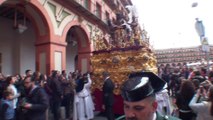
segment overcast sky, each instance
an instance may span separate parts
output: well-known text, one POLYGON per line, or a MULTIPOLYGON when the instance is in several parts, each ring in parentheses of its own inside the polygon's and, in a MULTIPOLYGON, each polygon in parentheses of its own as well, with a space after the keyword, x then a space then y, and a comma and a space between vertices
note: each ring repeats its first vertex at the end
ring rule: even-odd
POLYGON ((164 49, 168 48, 187 47, 196 46, 200 45, 200 40, 197 33, 195 29, 195 18, 197 17, 201 19, 202 20, 205 27, 206 35, 208 38, 210 44, 213 44, 213 8, 213 0, 132 0, 133 4, 136 6, 139 17, 139 21, 141 25, 144 25, 147 31, 150 38, 151 45, 153 45, 154 49, 164 49), (199 3, 197 7, 191 7, 193 2, 195 2, 199 3))

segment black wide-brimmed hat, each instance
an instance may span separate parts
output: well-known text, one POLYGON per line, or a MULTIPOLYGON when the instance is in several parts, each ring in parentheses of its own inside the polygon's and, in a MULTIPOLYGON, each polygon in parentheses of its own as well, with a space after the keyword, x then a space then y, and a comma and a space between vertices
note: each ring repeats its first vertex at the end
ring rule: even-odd
POLYGON ((134 102, 142 100, 149 96, 154 94, 162 90, 166 82, 160 78, 155 74, 151 72, 134 72, 129 75, 129 79, 123 83, 122 87, 121 88, 121 95, 125 101, 134 102))

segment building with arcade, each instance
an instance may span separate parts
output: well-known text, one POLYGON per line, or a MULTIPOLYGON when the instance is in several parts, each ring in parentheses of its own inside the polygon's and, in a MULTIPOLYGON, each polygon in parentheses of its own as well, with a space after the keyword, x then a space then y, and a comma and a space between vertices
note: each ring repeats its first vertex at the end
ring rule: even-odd
POLYGON ((49 74, 51 70, 55 69, 60 71, 62 70, 73 71, 77 69, 81 70, 82 72, 86 72, 91 69, 90 64, 90 58, 94 49, 95 32, 99 32, 106 36, 111 32, 108 27, 107 20, 116 20, 116 12, 120 11, 126 17, 128 13, 124 6, 132 4, 131 0, 0 0, 0 41, 0 71, 6 75, 19 73, 24 74, 25 69, 31 69, 34 71, 39 71, 43 73, 49 74))
MULTIPOLYGON (((165 49, 157 50, 154 51, 157 59, 158 66, 173 65, 173 66, 190 64, 192 63, 196 63, 206 61, 207 58, 206 53, 201 50, 201 46, 196 46, 196 47, 178 48, 165 49)), ((210 44, 210 48, 209 57, 208 55, 209 62, 213 62, 213 46, 211 45, 210 44)))
POLYGON ((101 89, 103 82, 100 77, 102 72, 106 70, 111 73, 113 81, 116 85, 115 94, 115 101, 114 112, 117 114, 123 114, 123 106, 121 97, 119 94, 119 87, 131 71, 152 70, 157 73, 156 62, 153 52, 149 47, 149 39, 146 35, 146 31, 139 26, 135 9, 132 5, 131 0, 0 0, 0 54, 0 72, 6 75, 11 75, 19 73, 24 74, 25 70, 29 69, 49 75, 52 70, 65 71, 72 72, 79 69, 82 73, 85 73, 92 70, 94 72, 93 83, 93 91, 95 106, 96 110, 101 111, 102 101, 101 89))
POLYGON ((157 73, 157 63, 155 55, 149 45, 149 39, 146 30, 141 28, 138 23, 138 18, 136 10, 132 4, 131 0, 0 0, 0 55, 0 72, 6 75, 13 75, 19 73, 24 74, 25 70, 29 69, 49 75, 52 69, 60 71, 65 70, 69 72, 80 70, 82 74, 93 70, 93 82, 92 87, 95 105, 95 109, 98 111, 102 111, 102 93, 101 91, 103 83, 101 75, 102 72, 107 71, 111 74, 115 86, 114 95, 115 99, 114 112, 116 114, 123 114, 123 101, 120 95, 119 89, 122 83, 128 76, 131 71, 151 71, 157 73))

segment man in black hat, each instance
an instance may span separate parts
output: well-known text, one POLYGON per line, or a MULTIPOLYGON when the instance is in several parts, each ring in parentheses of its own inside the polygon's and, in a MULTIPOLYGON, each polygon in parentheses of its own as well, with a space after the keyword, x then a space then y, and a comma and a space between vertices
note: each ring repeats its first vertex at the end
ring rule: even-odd
POLYGON ((164 81, 158 77, 158 76, 151 72, 137 72, 130 74, 130 75, 128 80, 124 82, 121 88, 121 96, 123 97, 124 101, 124 109, 126 120, 178 120, 178 118, 176 118, 169 116, 164 116, 160 115, 157 111, 157 108, 158 104, 156 100, 155 93, 156 93, 162 90, 165 84, 165 81, 164 81))
POLYGON ((106 116, 108 120, 114 120, 113 106, 114 100, 113 89, 114 91, 114 84, 110 78, 110 74, 109 73, 105 71, 104 73, 103 71, 103 75, 102 73, 104 79, 103 92, 103 100, 105 111, 106 116))

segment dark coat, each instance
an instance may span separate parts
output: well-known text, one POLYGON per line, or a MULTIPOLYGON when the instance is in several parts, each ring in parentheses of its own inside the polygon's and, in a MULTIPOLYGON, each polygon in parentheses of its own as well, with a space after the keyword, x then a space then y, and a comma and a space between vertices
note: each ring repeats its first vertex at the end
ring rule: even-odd
POLYGON ((0 99, 1 99, 3 95, 3 91, 6 89, 7 85, 6 80, 0 80, 0 99))
POLYGON ((109 78, 105 80, 103 87, 103 97, 104 105, 107 106, 112 106, 114 101, 114 97, 113 92, 114 88, 114 84, 110 78, 109 78))
POLYGON ((45 112, 47 109, 49 105, 49 101, 48 96, 44 90, 43 88, 38 87, 36 88, 28 95, 27 96, 26 101, 31 104, 32 104, 32 107, 28 110, 27 111, 25 114, 25 119, 23 120, 45 120, 45 112))
POLYGON ((192 80, 195 79, 199 80, 200 83, 204 82, 206 80, 203 76, 199 75, 197 75, 193 77, 192 80))
POLYGON ((195 95, 193 94, 194 95, 189 95, 185 97, 185 100, 183 96, 180 92, 179 90, 176 97, 176 104, 179 109, 187 111, 185 110, 191 110, 190 106, 189 108, 189 103, 193 97, 195 95))
POLYGON ((82 91, 84 87, 84 83, 83 79, 77 79, 76 81, 76 85, 77 85, 75 89, 77 93, 82 91))
POLYGON ((61 98, 63 94, 61 83, 57 77, 53 78, 51 78, 50 87, 53 93, 52 98, 52 102, 61 102, 61 98))
POLYGON ((183 96, 180 92, 180 90, 177 94, 176 99, 176 104, 179 110, 179 118, 181 118, 183 120, 194 120, 192 119, 196 117, 196 115, 189 106, 189 104, 194 95, 194 93, 187 94, 187 96, 183 96), (182 110, 185 111, 189 111, 187 112, 181 112, 182 110))

